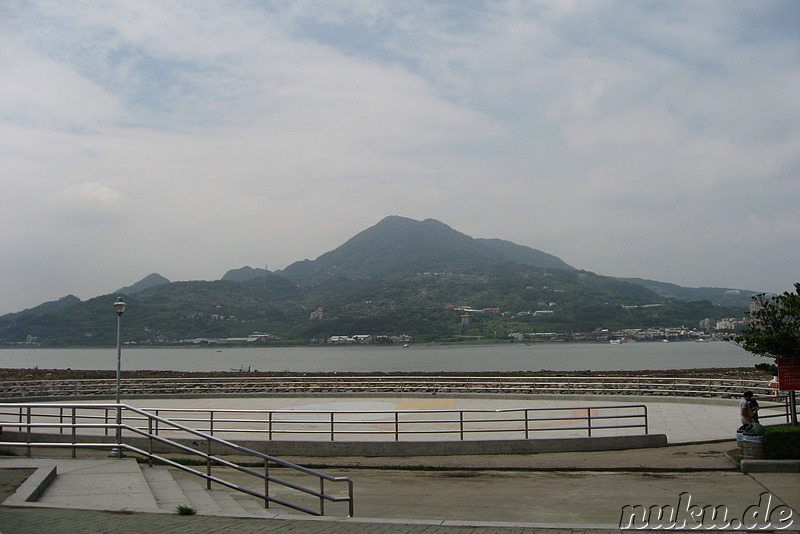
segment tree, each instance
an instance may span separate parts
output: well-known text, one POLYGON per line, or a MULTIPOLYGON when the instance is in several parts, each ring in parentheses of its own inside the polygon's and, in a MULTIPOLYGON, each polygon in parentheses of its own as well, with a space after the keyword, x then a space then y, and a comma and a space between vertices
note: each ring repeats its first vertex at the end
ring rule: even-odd
POLYGON ((750 313, 750 322, 748 327, 744 329, 740 335, 734 338, 734 342, 746 350, 757 355, 778 358, 800 358, 800 281, 795 286, 795 293, 787 292, 780 295, 769 297, 763 294, 753 297, 756 306, 750 313))
MULTIPOLYGON (((733 341, 746 350, 756 355, 777 358, 800 358, 800 282, 794 284, 795 292, 785 292, 779 295, 769 297, 763 294, 753 297, 755 306, 750 313, 750 323, 733 341)), ((790 407, 792 411, 792 422, 797 425, 797 415, 795 405, 795 392, 790 390, 790 407)))

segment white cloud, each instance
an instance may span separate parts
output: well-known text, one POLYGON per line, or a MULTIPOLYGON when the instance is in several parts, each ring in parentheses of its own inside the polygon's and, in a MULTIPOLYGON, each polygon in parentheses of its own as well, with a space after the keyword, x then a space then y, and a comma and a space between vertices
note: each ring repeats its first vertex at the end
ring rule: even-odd
POLYGON ((230 268, 268 263, 273 270, 299 259, 316 257, 389 214, 438 219, 474 236, 506 238, 556 254, 577 267, 696 285, 727 285, 777 291, 797 280, 790 263, 765 266, 736 248, 752 246, 771 258, 796 245, 800 126, 799 38, 787 21, 798 12, 791 2, 736 7, 724 2, 648 4, 613 1, 392 2, 376 1, 263 3, 219 2, 78 2, 0 4, 0 183, 0 246, 15 253, 0 259, 1 314, 74 292, 83 298, 114 290, 156 270, 172 279, 217 278, 230 268), (59 263, 59 276, 43 276, 36 265, 59 263))

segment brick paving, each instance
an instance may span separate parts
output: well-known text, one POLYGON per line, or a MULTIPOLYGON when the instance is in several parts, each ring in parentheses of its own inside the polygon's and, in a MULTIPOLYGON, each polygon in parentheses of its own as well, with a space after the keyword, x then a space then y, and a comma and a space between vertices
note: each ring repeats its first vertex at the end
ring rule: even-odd
POLYGON ((576 534, 583 533, 602 534, 616 532, 611 530, 559 529, 542 529, 523 527, 481 527, 426 525, 395 523, 375 523, 351 521, 335 521, 247 519, 207 516, 180 516, 173 514, 133 514, 55 509, 29 509, 0 507, 0 533, 5 534, 231 534, 262 534, 266 532, 273 534, 500 534, 576 534))

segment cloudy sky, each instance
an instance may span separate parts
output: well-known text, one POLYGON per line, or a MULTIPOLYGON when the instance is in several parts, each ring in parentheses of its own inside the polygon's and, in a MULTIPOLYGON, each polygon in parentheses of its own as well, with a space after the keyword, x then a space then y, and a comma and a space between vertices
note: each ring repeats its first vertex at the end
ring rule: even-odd
POLYGON ((794 0, 763 2, 730 1, 476 0, 111 1, 1 0, 0 15, 0 315, 72 294, 84 299, 110 293, 155 271, 172 280, 218 279, 229 269, 247 265, 277 270, 299 259, 315 258, 389 215, 437 219, 473 237, 499 237, 555 254, 573 266, 607 275, 644 277, 689 286, 716 286, 778 292, 790 290, 800 276, 800 4, 794 0))

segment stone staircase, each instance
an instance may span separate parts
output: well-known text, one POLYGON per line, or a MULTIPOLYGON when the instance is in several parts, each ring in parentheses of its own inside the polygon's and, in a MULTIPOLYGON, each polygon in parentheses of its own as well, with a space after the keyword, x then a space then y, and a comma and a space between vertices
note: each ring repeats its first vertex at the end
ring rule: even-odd
POLYGON ((207 490, 205 480, 180 470, 163 467, 152 467, 142 466, 141 471, 157 503, 159 510, 175 513, 178 506, 187 506, 193 508, 200 515, 206 515, 240 517, 273 518, 287 513, 286 509, 275 505, 269 509, 265 508, 263 501, 249 495, 217 485, 207 490))
MULTIPOLYGON (((161 466, 150 467, 137 463, 133 458, 93 460, 10 458, 0 460, 0 468, 34 468, 34 472, 4 504, 39 507, 88 509, 126 512, 175 513, 178 506, 191 507, 200 515, 260 518, 293 518, 309 516, 273 503, 270 508, 265 508, 262 499, 216 484, 209 490, 204 479, 178 469, 161 466)), ((314 509, 314 499, 300 496, 273 483, 270 495, 314 509)), ((240 486, 256 489, 261 480, 247 480, 248 476, 215 468, 214 475, 240 486)))

